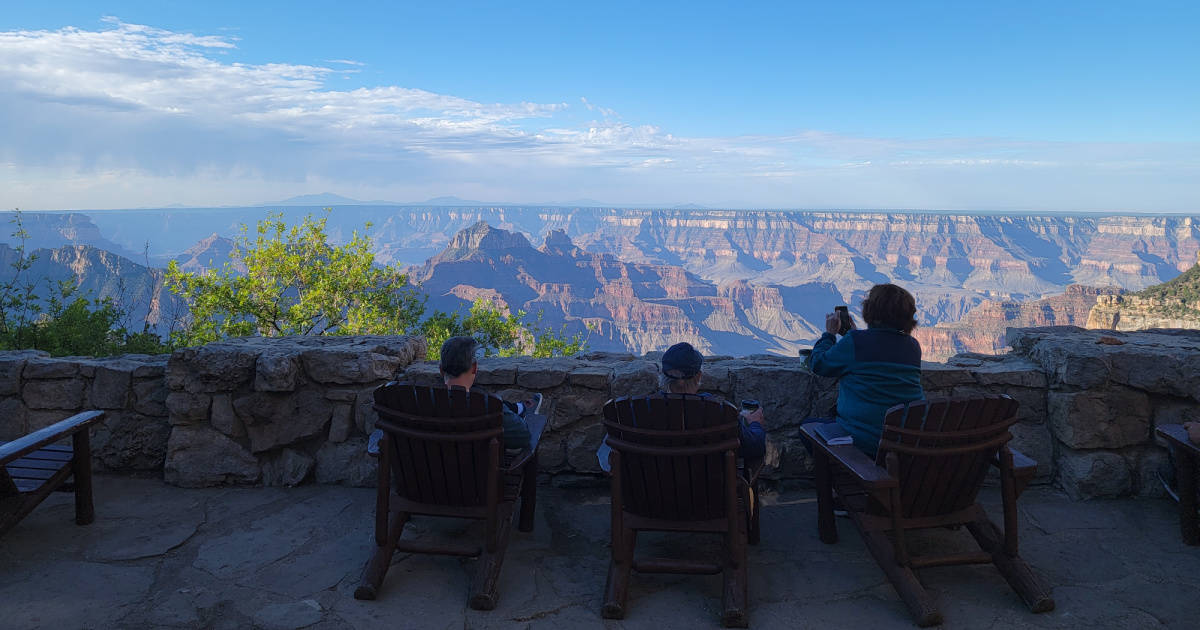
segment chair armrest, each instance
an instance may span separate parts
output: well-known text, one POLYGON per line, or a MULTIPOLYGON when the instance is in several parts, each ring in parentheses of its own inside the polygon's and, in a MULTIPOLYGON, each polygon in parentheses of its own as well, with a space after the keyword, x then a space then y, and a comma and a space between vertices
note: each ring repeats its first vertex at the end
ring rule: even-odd
POLYGON ((524 418, 531 434, 530 444, 516 453, 512 458, 507 465, 502 467, 502 472, 510 473, 518 471, 522 467, 530 460, 536 452, 542 434, 547 424, 547 417, 539 414, 531 414, 524 418))
POLYGON ((1173 447, 1194 453, 1200 453, 1200 445, 1191 442, 1186 429, 1180 424, 1163 424, 1156 427, 1156 433, 1167 440, 1173 447))
POLYGON ((58 441, 75 433, 80 430, 86 430, 91 425, 101 420, 105 415, 103 411, 85 411, 0 446, 0 465, 10 462, 51 443, 58 441))
POLYGON ((898 480, 893 477, 883 468, 877 465, 871 458, 851 444, 831 446, 817 433, 812 425, 801 425, 801 435, 836 463, 858 478, 859 482, 867 489, 882 489, 898 486, 898 480))
MULTIPOLYGON (((1013 471, 1015 476, 1019 478, 1026 477, 1031 477, 1036 474, 1037 462, 1033 460, 1014 448, 1008 447, 1013 457, 1013 471)), ((999 453, 992 458, 991 464, 999 469, 999 453)))
MULTIPOLYGON (((500 473, 514 473, 519 471, 532 458, 536 451, 536 447, 532 448, 527 447, 514 453, 508 463, 501 466, 500 473)), ((509 455, 505 454, 506 458, 509 455)))

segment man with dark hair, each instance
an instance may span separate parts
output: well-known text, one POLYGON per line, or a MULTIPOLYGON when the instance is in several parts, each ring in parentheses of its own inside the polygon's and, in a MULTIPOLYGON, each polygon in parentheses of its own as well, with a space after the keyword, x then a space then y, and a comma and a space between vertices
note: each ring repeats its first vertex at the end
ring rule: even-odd
MULTIPOLYGON (((659 378, 661 393, 685 394, 708 398, 710 394, 699 392, 702 375, 703 355, 687 342, 673 345, 663 355, 661 361, 661 372, 659 378)), ((748 468, 756 468, 760 460, 764 457, 766 448, 766 433, 763 424, 763 413, 761 407, 751 411, 742 410, 740 417, 740 449, 738 454, 745 460, 748 468)), ((602 442, 597 454, 601 468, 606 471, 610 470, 608 457, 611 450, 606 441, 602 442)))
MULTIPOLYGON (((471 336, 461 336, 448 338, 442 345, 439 363, 439 371, 446 387, 460 387, 471 391, 478 369, 476 357, 481 344, 471 336)), ((535 393, 532 399, 516 403, 503 401, 502 432, 503 445, 507 449, 520 449, 531 445, 532 435, 531 430, 526 421, 527 416, 538 412, 543 399, 541 393, 535 393)), ((378 429, 369 436, 367 452, 372 455, 378 455, 378 443, 383 431, 378 429)), ((540 427, 537 432, 540 437, 540 427)))
MULTIPOLYGON (((460 336, 447 339, 442 346, 439 364, 439 371, 446 387, 461 387, 470 391, 476 378, 478 367, 476 358, 480 345, 477 340, 469 336, 460 336)), ((505 448, 522 448, 530 444, 531 434, 524 417, 529 413, 536 413, 542 401, 542 394, 535 394, 533 399, 519 403, 504 402, 502 426, 503 430, 503 441, 505 448)))
MULTIPOLYGON (((891 406, 925 398, 921 383, 921 347, 910 333, 916 327, 914 298, 908 291, 894 284, 882 284, 872 287, 862 305, 863 318, 868 326, 867 330, 850 329, 839 341, 837 337, 842 322, 836 312, 826 316, 826 331, 814 346, 806 362, 815 374, 839 378, 836 422, 851 436, 856 447, 873 457, 877 451, 885 412, 891 406)), ((831 422, 826 418, 816 418, 805 422, 831 422)))

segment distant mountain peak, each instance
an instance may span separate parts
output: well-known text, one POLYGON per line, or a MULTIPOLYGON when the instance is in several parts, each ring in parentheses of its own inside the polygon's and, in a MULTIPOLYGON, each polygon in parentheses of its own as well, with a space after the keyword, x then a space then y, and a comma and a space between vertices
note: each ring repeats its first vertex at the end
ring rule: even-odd
POLYGON ((295 206, 318 205, 354 205, 363 203, 361 201, 328 192, 309 194, 296 196, 283 200, 277 204, 269 203, 263 205, 290 205, 295 206))
POLYGON ((441 196, 429 199, 417 205, 444 206, 470 206, 483 205, 483 202, 463 199, 455 196, 441 196))
POLYGON ((565 230, 559 229, 554 229, 547 233, 542 249, 545 253, 563 256, 571 256, 580 251, 581 251, 573 242, 571 238, 566 234, 565 230))
POLYGON ((233 263, 235 270, 244 271, 244 266, 240 260, 234 260, 233 253, 235 242, 214 232, 201 240, 174 259, 184 271, 199 272, 209 269, 221 268, 228 262, 233 263))
POLYGON ((493 227, 483 220, 458 232, 451 240, 446 249, 434 259, 439 262, 464 259, 476 253, 494 254, 507 250, 529 250, 533 247, 524 235, 493 227))

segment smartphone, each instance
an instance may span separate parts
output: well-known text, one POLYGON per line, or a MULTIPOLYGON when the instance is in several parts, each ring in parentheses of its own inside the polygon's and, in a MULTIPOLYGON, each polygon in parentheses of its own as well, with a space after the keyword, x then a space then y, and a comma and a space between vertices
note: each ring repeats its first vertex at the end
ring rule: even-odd
POLYGON ((748 412, 752 412, 759 409, 760 405, 758 400, 752 399, 745 399, 741 401, 741 409, 748 412))
POLYGON ((836 306, 835 311, 838 315, 841 323, 838 333, 840 335, 846 335, 852 328, 852 321, 848 311, 848 307, 843 305, 844 306, 836 306))

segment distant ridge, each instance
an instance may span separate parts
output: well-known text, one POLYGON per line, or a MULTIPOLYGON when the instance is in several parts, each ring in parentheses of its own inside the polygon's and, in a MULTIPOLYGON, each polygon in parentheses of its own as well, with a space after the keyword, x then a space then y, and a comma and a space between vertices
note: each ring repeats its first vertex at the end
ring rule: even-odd
POLYGON ((295 196, 278 202, 259 204, 264 206, 279 205, 293 206, 320 205, 360 205, 368 203, 328 192, 323 193, 309 194, 295 196))

